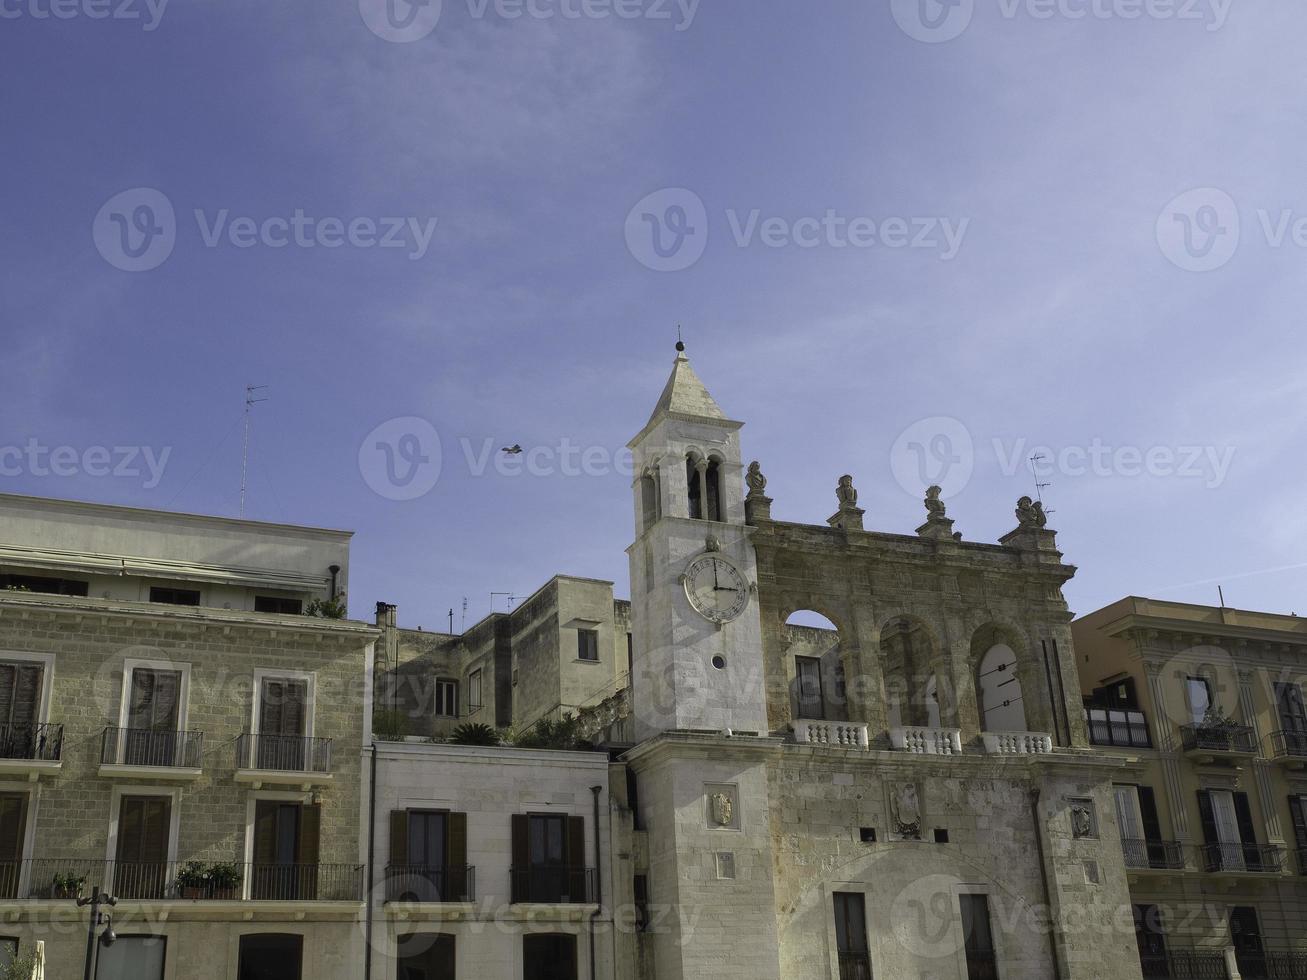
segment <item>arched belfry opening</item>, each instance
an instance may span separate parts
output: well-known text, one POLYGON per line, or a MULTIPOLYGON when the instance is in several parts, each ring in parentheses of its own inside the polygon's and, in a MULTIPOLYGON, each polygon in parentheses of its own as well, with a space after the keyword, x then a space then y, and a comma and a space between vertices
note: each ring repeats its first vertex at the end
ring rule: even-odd
POLYGON ((691 519, 715 521, 721 521, 723 513, 721 491, 721 460, 717 456, 705 458, 695 453, 689 453, 686 460, 686 468, 688 503, 688 512, 691 519))
POLYGON ((641 477, 639 486, 641 507, 641 531, 646 530, 655 524, 661 518, 662 513, 658 475, 656 469, 649 469, 641 477))

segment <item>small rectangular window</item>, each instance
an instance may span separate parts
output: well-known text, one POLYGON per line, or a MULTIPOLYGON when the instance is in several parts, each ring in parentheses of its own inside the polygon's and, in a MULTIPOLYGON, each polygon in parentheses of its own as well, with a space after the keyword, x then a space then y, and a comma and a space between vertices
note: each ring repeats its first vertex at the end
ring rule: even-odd
POLYGON ((835 892, 834 897, 834 908, 840 980, 871 980, 871 971, 866 926, 865 897, 862 893, 835 892))
POLYGON ((629 631, 626 635, 626 641, 628 668, 628 673, 633 673, 633 634, 629 631))
POLYGON ((153 603, 168 604, 184 606, 200 606, 200 591, 167 587, 150 587, 149 601, 153 603))
POLYGON ((0 575, 0 591, 7 590, 78 597, 87 597, 89 593, 89 582, 82 580, 76 580, 53 577, 18 575, 0 575))
POLYGON ((877 839, 876 829, 872 827, 862 827, 860 830, 860 840, 864 843, 874 843, 877 839))
POLYGON ((1207 718, 1211 703, 1211 692, 1209 682, 1203 677, 1188 677, 1187 682, 1187 694, 1191 715, 1191 722, 1196 725, 1202 724, 1207 718))
POLYGON ((255 612, 289 615, 300 615, 303 611, 303 603, 301 599, 270 596, 255 596, 255 612))
POLYGON ((446 679, 439 679, 436 683, 436 698, 435 713, 440 716, 457 718, 459 713, 458 704, 458 681, 446 679))
POLYGON ((481 669, 476 669, 470 673, 468 680, 468 706, 470 712, 474 712, 483 706, 482 695, 482 673, 481 669))
POLYGON ((598 638, 598 631, 590 629, 578 629, 578 659, 588 661, 599 661, 598 638))
POLYGON ((937 843, 949 843, 949 831, 944 828, 936 828, 934 831, 934 841, 937 843))
POLYGON ((982 894, 969 894, 959 896, 961 916, 964 939, 968 980, 994 980, 997 976, 997 959, 993 940, 987 896, 982 894))

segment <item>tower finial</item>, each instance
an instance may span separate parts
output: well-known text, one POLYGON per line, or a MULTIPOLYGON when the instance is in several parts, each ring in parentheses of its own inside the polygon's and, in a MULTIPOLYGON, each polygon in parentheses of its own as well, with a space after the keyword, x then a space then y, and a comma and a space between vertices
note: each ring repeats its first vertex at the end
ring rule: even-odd
POLYGON ((683 353, 686 348, 683 341, 681 325, 678 323, 677 327, 678 337, 676 345, 676 349, 679 353, 683 353))

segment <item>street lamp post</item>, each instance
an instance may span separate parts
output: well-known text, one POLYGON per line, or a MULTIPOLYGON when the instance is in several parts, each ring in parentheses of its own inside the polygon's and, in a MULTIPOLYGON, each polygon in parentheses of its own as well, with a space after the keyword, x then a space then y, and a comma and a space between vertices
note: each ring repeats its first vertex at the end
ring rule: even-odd
POLYGON ((107 947, 117 939, 113 931, 111 915, 101 911, 102 906, 112 907, 116 905, 117 899, 107 893, 102 893, 98 885, 93 887, 92 895, 87 898, 79 898, 75 901, 78 907, 90 906, 91 911, 85 958, 84 980, 92 980, 96 955, 95 945, 97 929, 102 925, 108 926, 99 940, 107 947))

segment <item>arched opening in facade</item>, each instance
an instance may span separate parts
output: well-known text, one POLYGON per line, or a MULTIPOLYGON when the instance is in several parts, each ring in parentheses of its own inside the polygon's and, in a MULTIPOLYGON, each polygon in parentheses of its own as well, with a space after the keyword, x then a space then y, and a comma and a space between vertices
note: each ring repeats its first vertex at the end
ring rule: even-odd
POLYGON ((686 460, 686 465, 689 517, 693 519, 721 521, 723 514, 721 495, 721 460, 717 457, 704 458, 695 453, 690 453, 686 460))
POLYGON ((1017 654, 1011 645, 995 636, 979 644, 973 641, 973 654, 978 645, 985 650, 978 661, 976 687, 981 730, 993 732, 1028 731, 1026 708, 1020 676, 1017 654))
POLYGON ((784 628, 785 660, 790 689, 790 709, 792 718, 813 721, 849 721, 845 668, 843 661, 839 628, 828 617, 807 609, 794 612, 787 618, 784 628))
POLYGON ((640 495, 642 518, 642 530, 647 529, 657 522, 661 516, 661 504, 656 470, 649 470, 640 478, 640 495))
POLYGON ((947 704, 941 705, 940 691, 941 651, 932 634, 922 621, 910 616, 896 616, 882 627, 880 649, 884 675, 887 719, 889 727, 942 727, 952 715, 952 710, 947 704))

